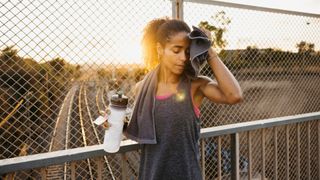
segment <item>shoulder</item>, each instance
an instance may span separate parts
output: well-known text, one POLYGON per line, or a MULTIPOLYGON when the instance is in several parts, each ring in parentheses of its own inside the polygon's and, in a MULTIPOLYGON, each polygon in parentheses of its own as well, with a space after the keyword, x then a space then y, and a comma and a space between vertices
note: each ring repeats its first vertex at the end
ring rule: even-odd
POLYGON ((134 89, 134 93, 136 96, 141 89, 144 81, 144 80, 144 79, 140 81, 135 84, 134 89))

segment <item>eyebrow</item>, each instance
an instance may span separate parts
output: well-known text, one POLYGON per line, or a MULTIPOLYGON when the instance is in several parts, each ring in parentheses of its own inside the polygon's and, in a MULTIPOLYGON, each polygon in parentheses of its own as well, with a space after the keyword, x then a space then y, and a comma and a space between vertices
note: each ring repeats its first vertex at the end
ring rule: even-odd
POLYGON ((175 45, 171 48, 182 48, 184 47, 179 45, 175 45))

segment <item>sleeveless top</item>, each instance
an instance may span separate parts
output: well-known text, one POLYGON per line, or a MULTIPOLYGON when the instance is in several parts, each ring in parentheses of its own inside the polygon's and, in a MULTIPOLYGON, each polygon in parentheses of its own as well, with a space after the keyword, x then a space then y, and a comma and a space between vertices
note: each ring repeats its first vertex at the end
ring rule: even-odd
POLYGON ((178 92, 165 99, 156 99, 155 104, 155 114, 154 114, 157 144, 142 144, 139 174, 139 180, 168 180, 172 179, 177 180, 202 180, 202 178, 199 161, 199 145, 200 121, 197 117, 193 109, 193 105, 190 91, 191 89, 191 81, 183 76, 181 77, 178 87, 178 92))

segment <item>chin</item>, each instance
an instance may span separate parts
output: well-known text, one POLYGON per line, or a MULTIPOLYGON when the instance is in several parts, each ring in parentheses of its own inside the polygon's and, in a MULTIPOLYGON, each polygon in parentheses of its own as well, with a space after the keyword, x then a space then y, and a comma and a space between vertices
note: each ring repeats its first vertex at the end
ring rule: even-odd
POLYGON ((185 69, 178 69, 173 72, 178 75, 179 75, 183 74, 184 70, 185 69))

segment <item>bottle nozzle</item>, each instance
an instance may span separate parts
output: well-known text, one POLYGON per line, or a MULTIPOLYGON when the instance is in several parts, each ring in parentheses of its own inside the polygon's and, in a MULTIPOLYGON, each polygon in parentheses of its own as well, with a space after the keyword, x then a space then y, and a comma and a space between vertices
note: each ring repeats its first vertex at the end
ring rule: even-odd
POLYGON ((128 97, 126 97, 123 93, 123 91, 118 91, 116 94, 111 97, 111 106, 124 107, 126 107, 128 103, 128 97))
POLYGON ((122 91, 118 91, 117 94, 118 94, 118 98, 122 98, 123 92, 122 91))

